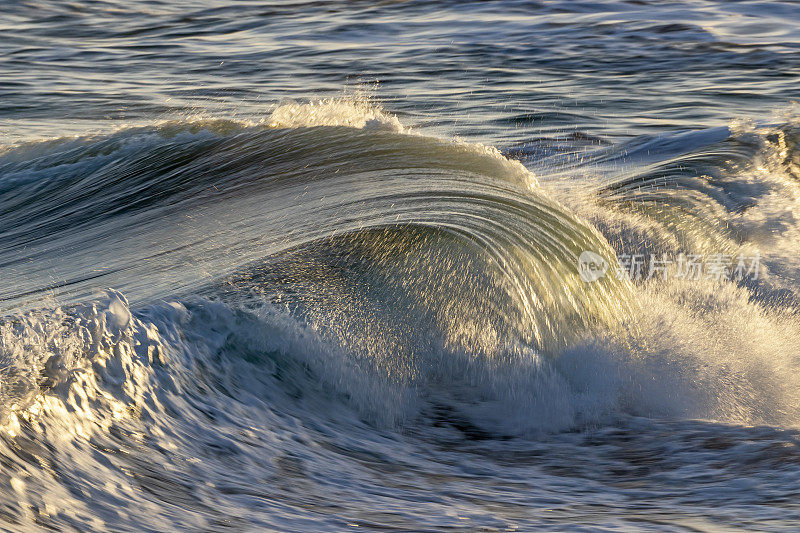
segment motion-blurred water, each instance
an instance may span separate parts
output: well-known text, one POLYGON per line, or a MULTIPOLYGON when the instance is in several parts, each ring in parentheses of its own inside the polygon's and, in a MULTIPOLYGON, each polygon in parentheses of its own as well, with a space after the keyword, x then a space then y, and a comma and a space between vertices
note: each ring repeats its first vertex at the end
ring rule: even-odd
POLYGON ((795 530, 800 519, 800 318, 798 314, 800 271, 800 124, 795 100, 800 96, 800 4, 786 1, 579 1, 403 2, 7 1, 0 8, 0 528, 11 531, 436 530, 795 530), (627 280, 615 267, 638 256, 644 273, 627 280), (681 260, 694 255, 705 260, 697 276, 680 275, 681 260), (604 268, 595 278, 581 277, 585 257, 604 268), (714 275, 710 258, 727 261, 714 275), (656 260, 669 266, 653 275, 656 260))

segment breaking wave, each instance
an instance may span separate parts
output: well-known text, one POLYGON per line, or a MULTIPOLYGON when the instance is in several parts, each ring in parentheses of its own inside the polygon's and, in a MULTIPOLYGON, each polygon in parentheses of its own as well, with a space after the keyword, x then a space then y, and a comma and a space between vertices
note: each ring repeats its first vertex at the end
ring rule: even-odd
POLYGON ((261 125, 218 121, 168 123, 96 137, 61 139, 7 148, 0 156, 0 267, 6 282, 1 289, 0 354, 3 476, 15 493, 3 497, 2 517, 13 524, 33 512, 41 522, 78 525, 115 519, 115 498, 133 499, 145 510, 137 524, 190 526, 192 518, 152 502, 175 501, 200 515, 235 521, 240 498, 262 497, 284 512, 296 505, 286 479, 303 480, 310 463, 320 473, 358 439, 440 438, 443 430, 476 440, 528 437, 646 417, 794 427, 799 419, 797 370, 800 345, 794 255, 800 194, 796 129, 789 125, 647 138, 590 154, 601 184, 591 189, 562 188, 491 148, 409 133, 394 117, 368 104, 332 100, 280 106, 261 125), (586 283, 578 270, 579 255, 588 249, 613 264, 617 253, 737 252, 759 250, 766 262, 758 281, 669 279, 634 282, 610 274, 586 283), (226 477, 245 470, 263 481, 265 494, 258 496, 226 477), (82 493, 97 485, 106 491, 89 513, 82 493), (197 478, 217 480, 199 491, 192 486, 197 478))

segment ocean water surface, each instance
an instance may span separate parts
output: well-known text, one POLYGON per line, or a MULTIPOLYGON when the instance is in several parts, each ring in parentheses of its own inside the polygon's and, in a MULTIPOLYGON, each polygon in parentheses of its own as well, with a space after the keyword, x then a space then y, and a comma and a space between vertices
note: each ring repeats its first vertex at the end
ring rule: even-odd
POLYGON ((0 531, 37 531, 795 531, 800 522, 800 86, 800 4, 795 1, 647 0, 225 2, 220 0, 4 0, 0 9, 0 531))

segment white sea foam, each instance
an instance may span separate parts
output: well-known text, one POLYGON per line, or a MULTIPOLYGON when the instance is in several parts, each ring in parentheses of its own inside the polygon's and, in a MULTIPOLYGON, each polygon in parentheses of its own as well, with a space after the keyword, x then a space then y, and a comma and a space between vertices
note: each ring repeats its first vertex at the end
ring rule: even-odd
POLYGON ((338 126, 391 131, 400 133, 409 131, 400 122, 396 116, 386 112, 380 107, 366 100, 346 98, 329 98, 320 100, 314 100, 303 103, 291 101, 280 104, 272 112, 266 123, 271 127, 280 127, 284 128, 297 127, 338 126))

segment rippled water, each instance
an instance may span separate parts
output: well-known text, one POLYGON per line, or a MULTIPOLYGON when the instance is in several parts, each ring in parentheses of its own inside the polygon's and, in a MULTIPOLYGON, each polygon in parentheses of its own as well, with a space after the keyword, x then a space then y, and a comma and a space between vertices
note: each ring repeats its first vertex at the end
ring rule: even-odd
POLYGON ((0 5, 0 414, 0 529, 14 531, 437 530, 795 530, 800 519, 797 500, 800 477, 800 259, 800 124, 795 100, 800 96, 800 4, 786 1, 571 1, 411 2, 9 1, 0 5), (615 272, 625 257, 668 263, 668 271, 628 279, 615 272), (681 261, 692 254, 704 259, 700 276, 680 275, 681 261), (601 267, 587 280, 586 257, 601 267), (713 276, 711 258, 729 262, 713 276))
POLYGON ((375 96, 409 125, 434 128, 446 134, 479 138, 494 144, 529 142, 541 137, 578 132, 605 138, 725 125, 735 116, 767 121, 799 95, 797 86, 800 7, 795 2, 527 1, 473 2, 183 2, 39 2, 14 0, 4 3, 2 105, 3 131, 11 140, 86 133, 122 124, 149 124, 156 119, 202 115, 259 120, 281 99, 335 95, 345 88, 380 83, 375 96))

